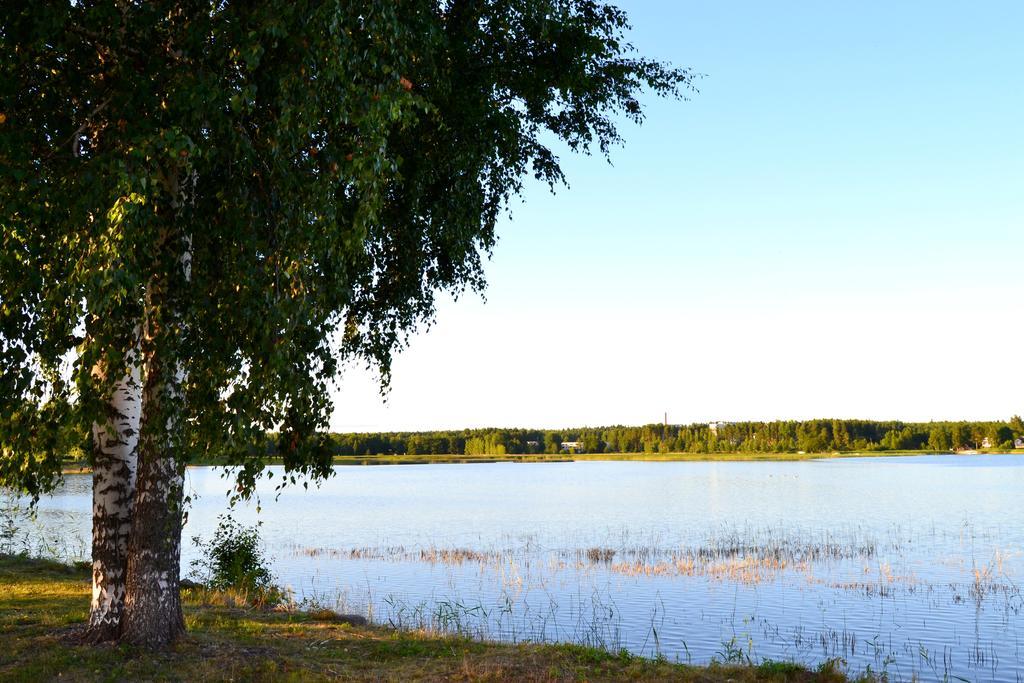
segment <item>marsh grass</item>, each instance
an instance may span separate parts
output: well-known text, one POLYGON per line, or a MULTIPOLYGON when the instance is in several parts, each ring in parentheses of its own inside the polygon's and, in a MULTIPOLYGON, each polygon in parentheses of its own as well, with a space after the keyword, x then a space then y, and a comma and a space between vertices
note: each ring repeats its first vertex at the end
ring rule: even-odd
POLYGON ((848 679, 837 669, 810 671, 798 665, 744 666, 719 663, 699 668, 576 644, 492 643, 471 638, 373 626, 351 626, 322 613, 232 607, 233 601, 191 591, 183 592, 188 635, 168 651, 148 652, 122 645, 97 647, 78 644, 74 637, 86 620, 89 598, 88 571, 51 561, 0 555, 0 629, 4 646, 0 651, 0 680, 173 680, 184 681, 295 680, 410 681, 427 680, 500 681, 723 681, 843 681, 848 679))
MULTIPOLYGON (((294 548, 295 554, 379 563, 404 562, 447 567, 449 592, 407 602, 399 593, 377 602, 382 618, 392 626, 427 633, 508 641, 567 642, 614 651, 625 647, 648 656, 668 656, 692 663, 690 648, 678 641, 679 615, 674 615, 673 640, 665 643, 665 604, 654 605, 648 625, 637 624, 636 605, 628 605, 629 629, 623 630, 623 615, 614 599, 622 578, 695 581, 707 591, 716 582, 757 592, 810 588, 824 600, 865 599, 864 608, 886 613, 904 603, 925 606, 924 619, 942 619, 946 608, 965 603, 1004 624, 1005 633, 1015 633, 1015 621, 1024 611, 1024 597, 1010 576, 1018 551, 995 550, 987 561, 959 557, 942 568, 960 580, 924 580, 916 573, 920 547, 944 547, 952 540, 971 550, 982 537, 988 546, 999 538, 966 522, 956 531, 922 531, 896 525, 886 530, 868 532, 857 526, 829 531, 757 527, 719 528, 695 544, 674 546, 658 535, 640 538, 609 532, 605 543, 546 547, 534 537, 506 537, 489 547, 477 548, 431 544, 422 547, 294 548)), ((698 639, 730 625, 736 637, 712 651, 705 642, 699 646, 699 660, 760 666, 756 647, 764 647, 776 657, 793 655, 805 662, 855 662, 868 677, 932 680, 956 680, 955 672, 979 675, 982 668, 1006 674, 1006 651, 988 637, 973 645, 951 640, 944 650, 916 638, 892 638, 894 633, 856 618, 856 624, 828 623, 794 629, 755 616, 726 615, 692 627, 698 639)), ((763 671, 778 671, 780 667, 766 666, 763 671)))
POLYGON ((829 536, 818 539, 802 540, 790 537, 772 529, 742 530, 729 529, 697 546, 685 547, 664 547, 652 542, 632 543, 627 540, 618 547, 596 546, 581 548, 542 548, 531 538, 521 545, 482 549, 430 545, 421 548, 397 546, 334 548, 295 546, 290 551, 296 556, 386 562, 414 562, 451 567, 477 566, 481 571, 493 570, 503 575, 514 573, 519 585, 532 574, 549 575, 563 571, 584 572, 605 571, 624 576, 704 577, 717 581, 729 581, 752 585, 774 580, 787 570, 810 574, 812 565, 858 559, 866 561, 875 558, 878 552, 878 541, 857 536, 841 541, 829 536))
POLYGON ((67 533, 62 529, 43 530, 34 524, 34 511, 17 496, 6 489, 0 489, 0 555, 16 555, 56 559, 68 563, 79 561, 87 556, 88 547, 84 539, 76 535, 67 533))
POLYGON ((606 564, 610 564, 617 551, 612 548, 593 547, 588 549, 583 553, 589 562, 593 564, 597 564, 601 563, 606 564))

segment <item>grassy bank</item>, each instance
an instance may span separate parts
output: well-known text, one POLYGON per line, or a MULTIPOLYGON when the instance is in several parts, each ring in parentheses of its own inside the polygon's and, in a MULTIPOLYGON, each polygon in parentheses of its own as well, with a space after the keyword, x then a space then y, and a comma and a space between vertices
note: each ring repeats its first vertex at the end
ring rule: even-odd
POLYGON ((486 455, 406 455, 339 456, 334 459, 336 465, 375 465, 398 464, 523 462, 527 463, 546 462, 617 461, 658 462, 765 461, 801 461, 839 457, 874 457, 900 455, 919 455, 928 454, 916 451, 898 452, 884 452, 846 453, 692 453, 596 453, 551 455, 547 454, 486 455))
MULTIPOLYGON (((336 456, 333 464, 345 466, 441 464, 472 464, 505 462, 520 463, 540 463, 594 461, 684 462, 779 461, 803 461, 838 458, 867 458, 953 454, 924 451, 850 451, 826 453, 791 453, 787 452, 771 453, 744 452, 724 453, 622 453, 550 454, 470 455, 459 454, 431 455, 392 454, 356 456, 336 456)), ((65 474, 89 473, 88 463, 68 462, 63 469, 65 474)), ((212 466, 221 464, 215 460, 194 462, 193 466, 212 466)), ((1009 452, 987 449, 981 453, 992 454, 1005 454, 1009 452)), ((1024 450, 1016 449, 1009 454, 1024 455, 1024 450)), ((268 464, 282 464, 274 459, 269 459, 268 464)))
POLYGON ((189 589, 183 592, 189 634, 169 652, 151 653, 125 646, 83 646, 75 641, 87 616, 89 589, 88 568, 0 555, 0 681, 67 680, 299 680, 411 681, 416 680, 506 681, 755 681, 846 681, 832 666, 813 673, 793 664, 767 663, 757 667, 716 664, 706 667, 692 667, 570 645, 506 644, 483 642, 434 634, 339 623, 333 613, 308 613, 225 606, 223 597, 189 589))

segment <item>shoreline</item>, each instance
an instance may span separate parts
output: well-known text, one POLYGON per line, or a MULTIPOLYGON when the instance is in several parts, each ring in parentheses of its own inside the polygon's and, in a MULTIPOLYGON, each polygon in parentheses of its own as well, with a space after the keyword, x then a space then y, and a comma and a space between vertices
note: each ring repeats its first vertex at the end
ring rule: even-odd
MULTIPOLYGON (((352 456, 334 456, 332 464, 336 466, 372 466, 442 464, 551 463, 586 462, 796 462, 833 459, 930 456, 946 456, 973 457, 979 455, 1024 455, 1024 450, 1018 449, 1011 451, 987 449, 969 453, 961 453, 930 451, 861 451, 810 453, 767 453, 745 452, 717 453, 634 453, 544 454, 472 455, 447 454, 443 455, 423 455, 395 454, 352 456)), ((85 463, 72 463, 62 468, 62 474, 90 474, 92 469, 85 463)), ((225 467, 215 461, 189 463, 188 467, 225 467)), ((266 465, 281 465, 282 461, 278 458, 267 458, 266 465)))
POLYGON ((575 644, 495 642, 436 632, 401 630, 379 625, 353 624, 328 609, 304 611, 255 607, 237 600, 238 595, 183 588, 182 599, 188 633, 167 651, 153 652, 124 645, 82 645, 77 639, 87 619, 90 593, 89 569, 46 560, 0 554, 0 633, 13 634, 0 654, 0 678, 7 680, 49 680, 60 676, 75 680, 343 680, 366 681, 461 680, 520 681, 674 681, 716 683, 757 681, 838 683, 848 680, 836 661, 828 661, 816 670, 790 662, 683 664, 575 644))

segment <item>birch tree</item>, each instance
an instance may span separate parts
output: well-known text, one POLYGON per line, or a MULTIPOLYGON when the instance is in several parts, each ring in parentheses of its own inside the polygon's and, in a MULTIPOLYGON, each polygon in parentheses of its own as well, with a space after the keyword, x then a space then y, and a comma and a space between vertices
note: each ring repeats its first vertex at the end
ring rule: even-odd
POLYGON ((572 151, 605 153, 618 142, 617 121, 641 119, 640 90, 678 96, 690 86, 692 73, 635 56, 624 38, 627 17, 615 8, 586 0, 369 0, 365 2, 135 2, 101 0, 4 7, 0 39, 0 482, 38 496, 56 485, 68 439, 90 440, 94 480, 93 595, 88 638, 163 646, 183 633, 179 580, 184 467, 197 457, 232 466, 238 495, 250 495, 267 462, 266 435, 274 432, 287 479, 329 477, 332 457, 323 433, 331 413, 330 387, 344 358, 360 358, 378 367, 386 384, 391 360, 411 332, 432 320, 436 293, 483 289, 483 270, 501 213, 530 174, 553 187, 563 180, 554 143, 572 151))

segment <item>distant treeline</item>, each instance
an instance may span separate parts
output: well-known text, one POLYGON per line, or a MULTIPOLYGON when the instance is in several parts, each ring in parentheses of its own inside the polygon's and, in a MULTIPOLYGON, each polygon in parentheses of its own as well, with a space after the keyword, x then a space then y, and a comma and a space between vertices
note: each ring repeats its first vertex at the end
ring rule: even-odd
POLYGON ((904 450, 945 451, 991 448, 1010 449, 1024 445, 1024 423, 1018 415, 1006 422, 945 422, 911 423, 888 421, 824 419, 800 421, 702 423, 687 425, 616 426, 559 430, 509 429, 494 428, 447 431, 332 434, 330 438, 336 455, 439 454, 492 455, 571 452, 576 453, 658 453, 809 452, 904 450))

